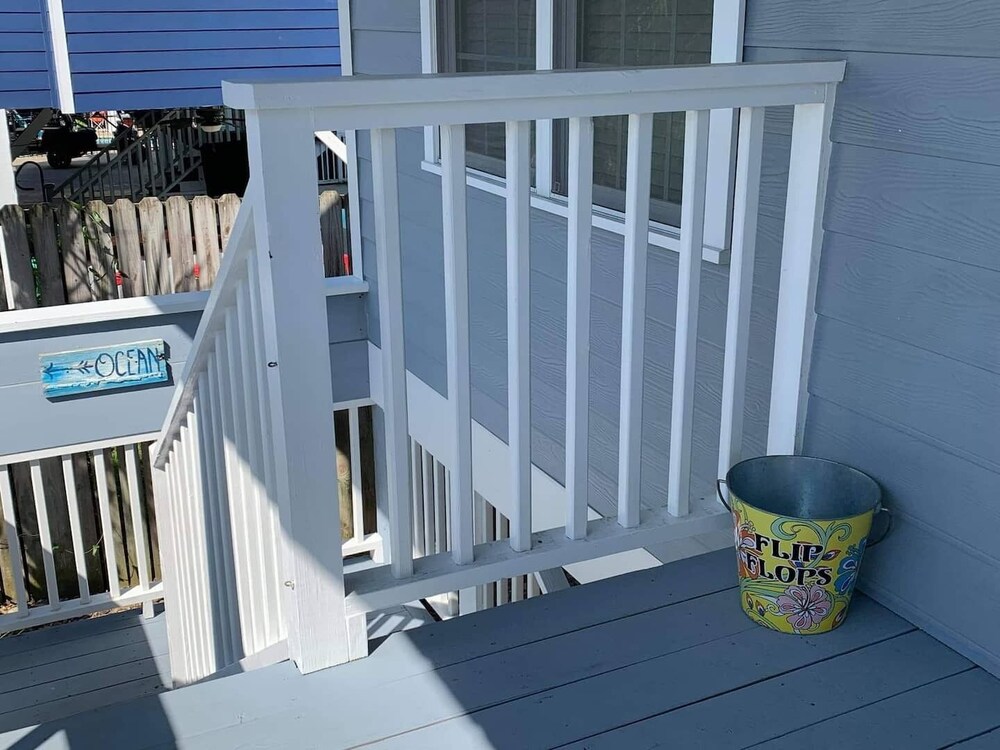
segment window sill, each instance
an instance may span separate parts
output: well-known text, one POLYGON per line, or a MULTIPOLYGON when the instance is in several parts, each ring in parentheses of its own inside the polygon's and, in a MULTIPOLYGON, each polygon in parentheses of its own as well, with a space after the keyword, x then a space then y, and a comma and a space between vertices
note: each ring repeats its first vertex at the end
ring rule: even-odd
MULTIPOLYGON (((679 232, 677 228, 650 221, 649 240, 650 245, 679 253, 680 243, 679 232)), ((467 169, 467 186, 502 197, 506 196, 506 183, 504 179, 473 169, 467 169)), ((595 205, 593 209, 593 227, 624 236, 625 226, 623 213, 595 205)), ((531 200, 532 207, 564 218, 568 217, 567 201, 559 196, 548 196, 538 195, 533 189, 531 200)), ((729 265, 729 251, 704 244, 702 257, 704 261, 719 265, 729 265)), ((425 171, 441 176, 442 171, 440 164, 424 160, 420 164, 425 171)))

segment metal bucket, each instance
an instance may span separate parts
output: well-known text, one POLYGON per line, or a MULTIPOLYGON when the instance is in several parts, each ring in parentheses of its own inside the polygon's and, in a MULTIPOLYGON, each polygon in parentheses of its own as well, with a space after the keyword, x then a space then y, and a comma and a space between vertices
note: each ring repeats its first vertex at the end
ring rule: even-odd
POLYGON ((742 607, 753 622, 780 632, 807 635, 827 632, 839 626, 845 619, 865 549, 883 540, 891 525, 891 517, 881 503, 881 488, 871 477, 853 468, 831 461, 801 456, 767 456, 744 461, 730 468, 725 480, 719 480, 719 497, 733 515, 742 607), (883 529, 874 541, 868 541, 875 514, 884 515, 883 529), (728 486, 729 500, 727 504, 721 485, 728 486))

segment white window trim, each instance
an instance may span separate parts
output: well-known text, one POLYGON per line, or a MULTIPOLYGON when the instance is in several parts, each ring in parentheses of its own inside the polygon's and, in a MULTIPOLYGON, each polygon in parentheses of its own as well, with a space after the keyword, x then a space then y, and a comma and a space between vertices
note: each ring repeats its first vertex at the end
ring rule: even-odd
MULTIPOLYGON (((735 149, 738 112, 718 110, 712 112, 710 121, 705 232, 703 259, 716 264, 728 264, 730 246, 735 169, 735 149)), ((711 63, 742 62, 746 0, 714 0, 711 63)), ((538 121, 536 125, 536 186, 533 190, 532 207, 566 217, 566 201, 552 190, 553 136, 552 121, 538 121)), ((551 70, 554 64, 554 0, 536 0, 536 70, 551 70)), ((438 73, 438 25, 436 0, 421 0, 421 60, 423 73, 438 73)), ((651 245, 675 251, 679 250, 679 230, 675 227, 651 221, 649 239, 651 245)), ((429 126, 425 128, 423 169, 440 175, 440 154, 437 128, 429 126)), ((624 235, 624 213, 594 205, 593 222, 595 227, 624 235)), ((505 195, 505 180, 471 168, 467 172, 469 186, 499 195, 505 195)))

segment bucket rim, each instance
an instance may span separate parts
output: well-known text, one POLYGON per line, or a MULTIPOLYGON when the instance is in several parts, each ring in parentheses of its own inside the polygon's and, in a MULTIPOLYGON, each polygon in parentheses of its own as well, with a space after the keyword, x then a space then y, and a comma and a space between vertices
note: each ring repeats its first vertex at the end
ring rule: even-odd
POLYGON ((770 455, 758 456, 742 460, 735 464, 727 471, 725 481, 730 495, 736 498, 741 502, 759 511, 775 515, 779 515, 744 499, 733 491, 730 479, 734 471, 743 465, 766 460, 784 460, 805 461, 830 465, 845 469, 871 483, 875 490, 875 501, 873 507, 858 514, 828 517, 819 517, 783 516, 785 517, 816 522, 834 522, 870 514, 877 515, 883 510, 883 492, 880 483, 864 471, 838 461, 821 457, 793 454, 772 454, 770 455))

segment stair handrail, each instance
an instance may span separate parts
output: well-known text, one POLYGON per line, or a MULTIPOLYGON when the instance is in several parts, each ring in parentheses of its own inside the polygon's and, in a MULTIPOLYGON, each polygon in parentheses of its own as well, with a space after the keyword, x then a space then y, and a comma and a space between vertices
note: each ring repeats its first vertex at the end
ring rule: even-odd
MULTIPOLYGON (((133 153, 143 143, 165 122, 176 118, 181 109, 172 109, 143 131, 142 135, 124 149, 120 150, 121 142, 127 138, 128 132, 123 132, 118 135, 106 146, 99 151, 78 170, 52 190, 52 196, 62 196, 73 183, 82 180, 84 173, 103 156, 107 156, 112 150, 117 151, 117 155, 92 176, 88 184, 93 184, 112 171, 116 164, 133 153)), ((68 198, 75 201, 85 187, 81 186, 69 193, 68 198)))

